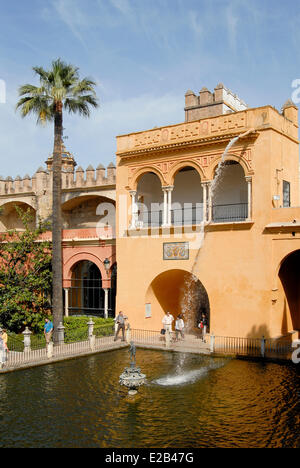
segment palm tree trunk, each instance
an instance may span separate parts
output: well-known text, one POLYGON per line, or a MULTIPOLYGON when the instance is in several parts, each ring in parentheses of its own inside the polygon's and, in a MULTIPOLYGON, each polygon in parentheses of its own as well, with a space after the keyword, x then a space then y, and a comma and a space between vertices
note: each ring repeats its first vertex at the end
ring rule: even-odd
POLYGON ((61 184, 62 154, 62 137, 63 131, 62 106, 62 102, 57 102, 56 105, 54 120, 54 140, 53 163, 53 186, 52 215, 52 272, 53 276, 52 289, 52 305, 54 332, 53 338, 55 344, 58 340, 57 331, 58 324, 63 321, 63 306, 62 283, 62 228, 61 203, 61 184))

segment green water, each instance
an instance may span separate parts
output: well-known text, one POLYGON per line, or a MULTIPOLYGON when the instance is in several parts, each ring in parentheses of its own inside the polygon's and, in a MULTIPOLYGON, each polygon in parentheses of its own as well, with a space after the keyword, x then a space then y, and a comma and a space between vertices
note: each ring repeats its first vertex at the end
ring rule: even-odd
POLYGON ((0 375, 0 420, 1 424, 0 447, 69 447, 150 448, 243 447, 300 447, 300 378, 299 365, 284 365, 212 358, 205 356, 189 355, 137 349, 137 363, 147 376, 147 384, 139 390, 137 397, 128 397, 126 389, 119 386, 118 378, 129 361, 128 349, 111 352, 7 374, 0 375))

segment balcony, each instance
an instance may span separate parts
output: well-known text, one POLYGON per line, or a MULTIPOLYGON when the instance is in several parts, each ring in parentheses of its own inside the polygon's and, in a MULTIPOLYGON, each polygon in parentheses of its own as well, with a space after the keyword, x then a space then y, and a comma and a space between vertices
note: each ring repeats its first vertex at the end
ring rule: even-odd
MULTIPOLYGON (((211 223, 221 223, 244 222, 248 217, 248 203, 239 203, 235 204, 212 205, 212 214, 211 223)), ((171 209, 171 226, 185 226, 198 225, 203 222, 203 204, 200 203, 196 206, 171 209)), ((137 228, 155 228, 164 226, 163 219, 163 210, 155 210, 153 211, 144 211, 139 213, 136 225, 137 228)))

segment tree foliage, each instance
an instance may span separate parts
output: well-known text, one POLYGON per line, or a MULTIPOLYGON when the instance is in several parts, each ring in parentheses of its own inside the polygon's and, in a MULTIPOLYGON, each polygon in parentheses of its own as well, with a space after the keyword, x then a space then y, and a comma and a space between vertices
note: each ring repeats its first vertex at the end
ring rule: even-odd
POLYGON ((51 256, 51 243, 43 239, 43 235, 50 227, 45 223, 41 223, 35 228, 31 228, 32 216, 29 210, 25 211, 19 207, 14 206, 24 226, 23 231, 11 230, 0 234, 0 323, 11 331, 18 332, 22 331, 26 326, 30 326, 34 331, 38 331, 43 318, 51 312, 50 302, 52 281, 51 256))

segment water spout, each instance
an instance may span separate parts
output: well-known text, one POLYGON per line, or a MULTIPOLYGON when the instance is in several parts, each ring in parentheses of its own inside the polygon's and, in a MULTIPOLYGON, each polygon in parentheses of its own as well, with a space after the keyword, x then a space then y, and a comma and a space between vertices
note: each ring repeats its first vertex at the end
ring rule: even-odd
MULTIPOLYGON (((197 251, 193 265, 191 271, 191 275, 185 282, 184 289, 182 297, 181 306, 181 310, 183 314, 184 314, 189 326, 191 326, 191 317, 187 316, 188 312, 189 305, 193 302, 191 296, 193 289, 193 284, 197 282, 198 278, 197 279, 196 271, 198 264, 201 250, 203 246, 205 237, 205 226, 211 224, 212 218, 207 221, 203 220, 200 227, 200 245, 197 251)), ((223 153, 220 161, 216 170, 214 179, 213 179, 210 190, 210 196, 211 204, 213 199, 215 191, 219 183, 222 176, 223 171, 225 164, 226 157, 231 147, 240 139, 255 131, 255 129, 251 128, 245 132, 231 139, 227 145, 223 153)))

